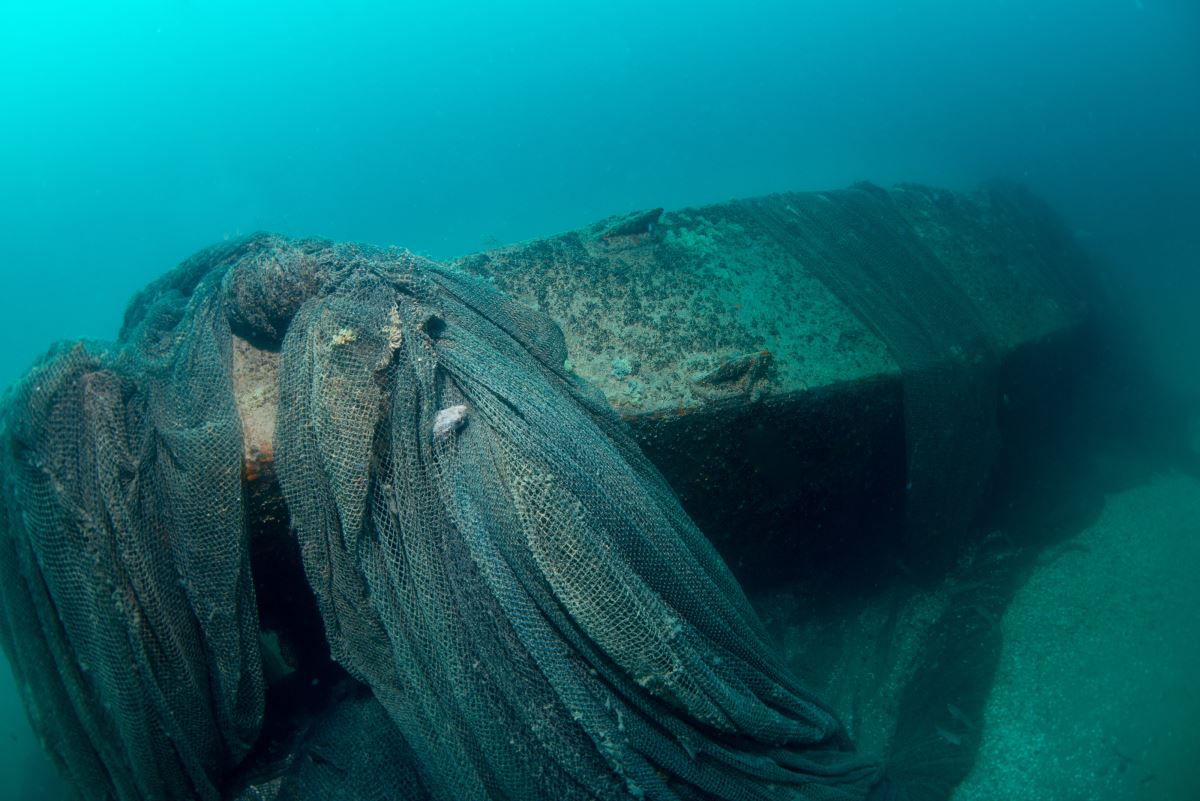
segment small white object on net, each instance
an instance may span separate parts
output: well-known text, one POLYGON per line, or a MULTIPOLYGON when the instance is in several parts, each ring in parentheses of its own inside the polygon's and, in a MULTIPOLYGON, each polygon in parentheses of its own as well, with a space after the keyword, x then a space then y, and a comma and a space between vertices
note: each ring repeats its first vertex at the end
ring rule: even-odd
POLYGON ((458 404, 440 410, 435 417, 432 430, 434 441, 440 441, 459 430, 466 423, 468 410, 466 404, 458 404))

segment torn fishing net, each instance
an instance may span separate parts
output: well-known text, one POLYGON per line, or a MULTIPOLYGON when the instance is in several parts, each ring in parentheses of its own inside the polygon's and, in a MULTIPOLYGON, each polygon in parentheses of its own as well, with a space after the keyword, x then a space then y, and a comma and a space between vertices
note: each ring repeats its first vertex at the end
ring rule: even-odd
POLYGON ((52 350, 4 399, 0 461, 0 632, 31 718, 57 764, 85 799, 253 798, 608 799, 862 799, 879 776, 879 765, 856 754, 835 714, 784 668, 731 574, 600 396, 566 370, 562 334, 548 318, 506 298, 481 281, 403 252, 261 235, 201 252, 134 298, 117 344, 72 343, 52 350), (266 738, 280 694, 262 622, 287 589, 262 580, 254 554, 269 528, 296 550, 314 615, 287 625, 309 631, 344 676, 314 709, 286 718, 291 735, 266 738), (248 352, 268 367, 256 385, 235 370, 248 352), (256 499, 266 485, 279 497, 274 505, 256 499))

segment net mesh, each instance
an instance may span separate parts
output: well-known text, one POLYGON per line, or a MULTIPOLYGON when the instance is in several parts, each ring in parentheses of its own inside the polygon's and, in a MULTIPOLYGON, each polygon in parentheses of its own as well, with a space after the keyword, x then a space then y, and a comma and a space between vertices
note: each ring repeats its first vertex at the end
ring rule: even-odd
POLYGON ((550 321, 477 281, 398 251, 260 236, 201 253, 135 298, 117 346, 77 345, 53 350, 3 404, 2 636, 36 726, 68 776, 88 799, 220 798, 263 729, 264 687, 242 476, 243 438, 231 373, 233 335, 281 351, 274 466, 332 658, 369 692, 339 703, 304 739, 285 772, 238 791, 238 798, 375 797, 557 799, 863 799, 880 768, 855 753, 835 715, 783 668, 734 579, 602 399, 563 370, 563 335, 550 321), (364 784, 374 765, 398 766, 364 784))
POLYGON ((972 299, 954 282, 947 267, 917 237, 892 193, 865 183, 844 191, 776 196, 750 202, 755 220, 800 263, 823 282, 888 348, 902 372, 907 471, 906 511, 910 542, 927 558, 955 550, 938 547, 963 534, 983 493, 998 442, 996 423, 996 357, 993 337, 972 299))
POLYGON ((242 509, 240 428, 227 369, 230 339, 215 275, 187 291, 175 286, 121 349, 79 344, 55 349, 13 390, 5 405, 3 464, 3 637, 33 719, 65 771, 86 798, 217 798, 220 775, 244 755, 255 738, 262 705, 256 610, 247 561, 242 509))
POLYGON ((905 513, 910 565, 929 576, 941 575, 959 554, 984 499, 1000 443, 997 421, 1001 354, 1086 321, 1101 296, 1088 260, 1054 212, 1020 187, 997 182, 967 196, 912 184, 886 189, 865 183, 835 192, 782 194, 741 202, 747 227, 779 244, 799 268, 814 276, 886 346, 902 375, 906 471, 905 513))

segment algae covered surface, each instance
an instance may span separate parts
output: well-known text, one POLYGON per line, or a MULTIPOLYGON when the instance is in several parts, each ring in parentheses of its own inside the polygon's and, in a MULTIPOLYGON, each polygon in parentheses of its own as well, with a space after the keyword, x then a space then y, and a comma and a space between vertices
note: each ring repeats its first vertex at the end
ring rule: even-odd
MULTIPOLYGON (((795 216, 797 207, 839 203, 838 193, 793 193, 667 212, 657 209, 607 219, 580 230, 459 258, 458 266, 491 279, 502 289, 552 316, 566 332, 570 368, 597 386, 626 417, 695 409, 715 399, 766 394, 784 396, 843 383, 896 375, 901 368, 879 328, 885 321, 862 318, 854 299, 832 290, 822 276, 840 267, 828 259, 854 260, 853 252, 838 252, 838 230, 800 229, 792 235, 829 246, 828 255, 800 257, 766 225, 758 208, 765 206, 795 216)), ((959 193, 916 185, 898 185, 885 192, 903 227, 903 246, 922 256, 979 316, 979 332, 1001 353, 1076 326, 1084 311, 1063 301, 1071 292, 1047 277, 1080 259, 1052 214, 1031 197, 1005 204, 990 192, 959 193)), ((919 306, 936 298, 910 298, 913 313, 935 319, 939 310, 919 306)), ((873 288, 863 285, 848 292, 870 293, 873 288)), ((956 343, 946 343, 948 360, 956 343)), ((860 234, 845 232, 848 242, 860 234)))
MULTIPOLYGON (((0 4, 0 342, 0 389, 19 379, 57 341, 112 341, 129 298, 191 252, 263 231, 396 248, 466 270, 561 325, 568 353, 551 366, 612 410, 755 602, 790 669, 834 708, 863 752, 882 759, 913 801, 1200 799, 1197 600, 1200 420, 1200 4, 1190 0, 756 2, 400 3, 360 0, 339 4, 54 1, 0 4), (872 258, 813 258, 816 252, 852 254, 863 229, 828 228, 801 249, 763 224, 765 206, 788 229, 793 209, 816 211, 852 189, 888 200, 889 236, 858 250, 872 258), (1110 483, 1073 458, 1096 438, 1089 406, 1111 407, 1105 435, 1169 439, 1136 478, 1110 483), (938 293, 874 292, 860 279, 875 266, 900 263, 937 272, 891 288, 936 288, 938 293), (906 335, 926 324, 916 356, 870 318, 879 298, 906 335), (1027 188, 1022 203, 993 203, 999 186, 1027 188)), ((282 366, 279 350, 243 336, 246 327, 282 336, 285 319, 235 319, 228 366, 236 396, 246 505, 264 544, 254 570, 268 584, 303 579, 287 505, 271 490, 282 366)), ((67 796, 21 701, 30 682, 0 665, 0 799, 54 801, 67 796)), ((283 629, 312 633, 301 652, 325 648, 323 627, 294 612, 293 592, 256 595, 260 647, 276 680, 292 671, 283 629)), ((320 770, 368 775, 328 758, 339 743, 370 757, 381 751, 352 715, 317 739, 320 770)), ((479 409, 448 397, 435 441, 444 445, 481 433, 479 409)), ((394 328, 384 315, 376 326, 340 325, 328 331, 329 353, 347 358, 394 328)), ((130 463, 97 465, 95 481, 126 481, 130 463)), ((192 430, 173 425, 156 445, 164 455, 192 430)), ((576 445, 560 428, 534 444, 576 445)), ((304 270, 281 294, 301 303, 304 270)), ((152 744, 169 746, 169 721, 153 731, 152 744)), ((199 413, 199 394, 177 404, 199 413)), ((414 343, 384 335, 391 350, 414 343)), ((332 681, 294 695, 322 695, 332 681)))
POLYGON ((732 381, 739 381, 736 364, 760 354, 771 363, 770 382, 781 390, 797 390, 897 370, 883 346, 812 276, 793 264, 784 250, 735 221, 738 208, 731 206, 666 213, 648 229, 629 235, 606 236, 608 225, 467 258, 460 263, 494 277, 498 286, 549 313, 565 330, 572 369, 602 390, 617 409, 627 414, 697 407, 707 400, 704 378, 730 364, 732 381))

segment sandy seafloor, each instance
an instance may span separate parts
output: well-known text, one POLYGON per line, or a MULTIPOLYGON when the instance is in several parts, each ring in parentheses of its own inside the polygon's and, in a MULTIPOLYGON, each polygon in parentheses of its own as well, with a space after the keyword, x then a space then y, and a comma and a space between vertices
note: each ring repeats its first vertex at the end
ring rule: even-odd
MULTIPOLYGON (((1195 801, 1200 791, 1200 475, 1163 471, 1142 483, 1106 496, 1100 516, 1032 572, 1002 617, 1002 656, 981 724, 982 744, 974 769, 953 795, 953 801, 1195 801)), ((54 776, 28 730, 13 728, 7 732, 10 770, 0 774, 0 799, 52 801, 70 796, 54 776)), ((18 717, 21 711, 0 710, 18 717)))
POLYGON ((1200 578, 1200 477, 1174 472, 1155 476, 1145 483, 1108 496, 1098 521, 1078 534, 1057 558, 1037 568, 1017 593, 1003 618, 1003 644, 998 672, 986 706, 980 754, 972 772, 954 795, 954 801, 996 801, 1006 799, 1073 801, 1139 800, 1184 801, 1200 798, 1200 578))

